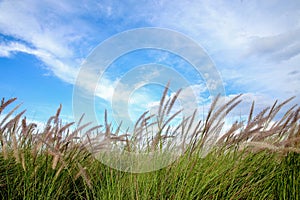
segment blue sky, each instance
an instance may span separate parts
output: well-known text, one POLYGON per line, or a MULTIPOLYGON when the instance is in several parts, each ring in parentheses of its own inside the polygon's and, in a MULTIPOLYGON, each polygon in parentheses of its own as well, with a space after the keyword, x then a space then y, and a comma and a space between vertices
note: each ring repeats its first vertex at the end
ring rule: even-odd
MULTIPOLYGON (((22 1, 2 0, 0 4, 0 84, 1 98, 18 97, 18 102, 23 102, 29 119, 37 121, 44 121, 55 112, 60 103, 63 104, 62 117, 68 121, 73 121, 72 102, 73 88, 80 66, 97 45, 114 35, 131 29, 149 27, 165 28, 180 32, 191 38, 203 47, 214 63, 223 81, 227 96, 231 97, 240 93, 244 93, 244 102, 237 111, 240 115, 246 114, 252 100, 256 100, 259 109, 273 103, 275 99, 283 100, 292 96, 297 96, 293 103, 300 103, 300 1, 250 1, 244 0, 230 1, 183 1, 179 0, 169 1, 159 0, 139 1, 73 1, 68 0, 56 1, 47 0, 43 1, 29 0, 22 1)), ((206 105, 209 98, 202 78, 195 75, 191 67, 175 55, 161 51, 149 50, 145 51, 135 51, 116 60, 108 70, 96 94, 97 100, 96 106, 99 111, 101 118, 104 107, 109 109, 115 86, 120 77, 136 66, 148 63, 157 63, 172 66, 190 82, 196 96, 206 105)), ((141 88, 134 93, 130 101, 130 115, 135 118, 136 114, 154 104, 158 101, 163 87, 154 85, 141 88)))

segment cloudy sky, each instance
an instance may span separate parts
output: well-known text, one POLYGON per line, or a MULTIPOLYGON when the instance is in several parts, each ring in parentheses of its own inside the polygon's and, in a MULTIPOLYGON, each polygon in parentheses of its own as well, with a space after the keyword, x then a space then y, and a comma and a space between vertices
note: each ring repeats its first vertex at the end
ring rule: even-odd
MULTIPOLYGON (((24 102, 23 107, 28 109, 27 116, 32 120, 43 121, 53 114, 61 102, 63 106, 63 116, 65 120, 73 120, 72 108, 73 88, 80 68, 86 59, 99 44, 111 37, 122 32, 137 28, 152 27, 165 28, 185 35, 199 44, 213 62, 223 81, 226 95, 233 96, 240 93, 244 93, 245 108, 249 108, 251 100, 256 100, 258 108, 270 105, 277 99, 282 100, 292 96, 296 96, 295 103, 300 103, 300 1, 294 0, 281 1, 273 0, 265 1, 245 0, 227 1, 183 1, 179 0, 169 1, 160 0, 122 1, 105 0, 99 1, 90 1, 80 0, 75 2, 67 0, 58 1, 46 0, 42 1, 30 0, 19 1, 11 0, 0 0, 0 85, 1 97, 9 98, 18 97, 18 102, 24 102)), ((100 113, 107 106, 109 110, 116 83, 134 67, 150 63, 155 63, 172 67, 188 80, 194 91, 199 103, 207 103, 208 95, 205 81, 194 73, 192 67, 186 63, 179 57, 169 52, 148 49, 143 51, 135 51, 116 60, 107 71, 95 94, 97 99, 95 104, 100 113)), ((135 111, 148 108, 159 100, 162 90, 161 86, 153 85, 140 88, 133 93, 129 102, 130 115, 136 115, 135 111)), ((125 44, 133 41, 124 41, 125 44)), ((240 112, 246 112, 240 108, 240 112)))

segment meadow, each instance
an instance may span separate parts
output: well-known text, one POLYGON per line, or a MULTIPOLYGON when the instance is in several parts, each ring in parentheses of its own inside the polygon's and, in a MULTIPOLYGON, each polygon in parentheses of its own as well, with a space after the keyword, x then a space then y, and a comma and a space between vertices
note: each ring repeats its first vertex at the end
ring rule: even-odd
MULTIPOLYGON (((180 92, 170 99, 166 99, 166 89, 161 100, 158 115, 154 117, 145 112, 136 123, 135 131, 133 135, 141 137, 150 126, 158 126, 157 132, 142 148, 136 149, 137 137, 130 137, 128 133, 120 133, 120 127, 114 127, 106 120, 102 126, 92 127, 88 124, 76 125, 72 123, 63 124, 60 118, 61 105, 54 116, 46 122, 44 130, 37 129, 36 124, 27 122, 24 111, 18 112, 20 105, 16 105, 16 99, 2 100, 0 106, 0 168, 0 193, 1 199, 145 199, 289 199, 300 199, 300 108, 296 105, 290 107, 281 118, 275 118, 280 110, 292 100, 292 98, 280 103, 276 101, 273 105, 260 111, 258 114, 254 115, 255 102, 250 106, 248 120, 240 122, 235 122, 221 137, 215 138, 209 136, 221 130, 223 123, 222 118, 232 111, 241 101, 240 95, 218 106, 219 96, 213 101, 205 120, 201 121, 195 121, 195 114, 185 119, 176 127, 172 127, 171 122, 180 112, 170 112, 180 92), (87 150, 87 143, 93 143, 88 135, 97 134, 102 134, 107 138, 106 142, 111 142, 127 151, 147 151, 163 148, 174 133, 190 134, 189 141, 184 154, 171 164, 158 170, 145 173, 130 173, 117 170, 103 164, 94 157, 92 152, 87 150), (206 153, 206 145, 214 138, 214 146, 206 153), (9 111, 5 109, 12 107, 9 111)), ((103 146, 99 145, 100 151, 103 146)))

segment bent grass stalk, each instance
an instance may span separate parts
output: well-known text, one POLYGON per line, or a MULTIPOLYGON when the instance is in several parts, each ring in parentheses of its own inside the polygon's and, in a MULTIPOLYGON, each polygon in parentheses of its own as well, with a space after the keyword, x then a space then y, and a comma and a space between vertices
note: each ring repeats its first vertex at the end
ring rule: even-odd
POLYGON ((217 137, 224 124, 222 120, 241 102, 239 94, 219 107, 220 95, 213 101, 205 121, 195 121, 196 111, 190 116, 184 117, 181 122, 174 127, 171 123, 182 111, 173 111, 175 102, 180 94, 180 90, 170 99, 167 95, 169 83, 162 95, 157 115, 150 115, 147 111, 138 119, 131 134, 127 131, 121 133, 121 124, 113 131, 112 124, 107 121, 107 111, 104 115, 105 124, 93 127, 88 124, 80 125, 71 132, 74 123, 62 124, 60 117, 62 106, 60 105, 55 115, 49 118, 43 131, 38 129, 35 123, 28 124, 24 115, 25 111, 13 115, 21 106, 16 106, 3 117, 3 111, 17 99, 1 100, 0 109, 1 120, 0 125, 0 194, 2 198, 19 199, 51 199, 55 198, 76 199, 251 199, 255 198, 266 199, 298 199, 300 189, 300 128, 299 124, 300 116, 300 107, 292 106, 281 119, 275 120, 277 115, 284 105, 290 102, 293 97, 279 104, 277 100, 272 106, 264 109, 254 117, 255 102, 251 105, 247 122, 235 122, 222 136, 217 137), (179 146, 183 153, 174 163, 160 170, 143 174, 131 174, 109 168, 95 159, 92 154, 107 148, 123 148, 123 151, 138 152, 147 152, 158 149, 165 150, 173 150, 177 146, 171 143, 169 139, 181 136, 183 142, 179 146), (104 140, 99 142, 95 135, 103 136, 104 140), (210 144, 214 144, 213 148, 206 149, 210 144))

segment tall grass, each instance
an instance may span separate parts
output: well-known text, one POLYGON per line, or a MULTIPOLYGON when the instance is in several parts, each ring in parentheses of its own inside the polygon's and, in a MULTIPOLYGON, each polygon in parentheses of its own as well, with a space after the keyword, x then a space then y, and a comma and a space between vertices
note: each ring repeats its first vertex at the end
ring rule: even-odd
POLYGON ((220 96, 213 101, 205 121, 195 121, 196 112, 188 118, 183 118, 181 123, 173 127, 171 121, 181 112, 171 111, 180 91, 171 99, 166 99, 167 87, 165 88, 157 116, 145 113, 139 118, 132 134, 121 132, 118 126, 114 132, 112 125, 107 122, 107 116, 105 112, 105 122, 102 126, 92 127, 88 124, 78 125, 75 129, 73 123, 62 124, 60 117, 61 105, 55 114, 46 122, 44 130, 38 130, 36 124, 28 123, 24 116, 25 110, 16 114, 19 104, 5 115, 1 113, 17 99, 2 100, 0 107, 1 122, 0 127, 0 195, 2 199, 300 199, 300 128, 299 124, 300 108, 296 106, 292 106, 281 119, 277 120, 276 116, 283 106, 290 102, 292 98, 263 110, 254 117, 254 102, 251 106, 247 123, 236 122, 221 136, 217 136, 224 124, 223 118, 241 102, 239 95, 221 106, 217 106, 220 101, 220 96), (186 141, 181 144, 185 152, 176 161, 164 168, 146 173, 128 173, 111 168, 98 161, 94 156, 98 151, 112 145, 130 152, 151 151, 168 147, 170 139, 180 136, 186 141), (149 130, 155 130, 155 134, 147 139, 145 144, 140 138, 147 136, 149 130), (98 143, 93 135, 102 135, 105 139, 98 143))

